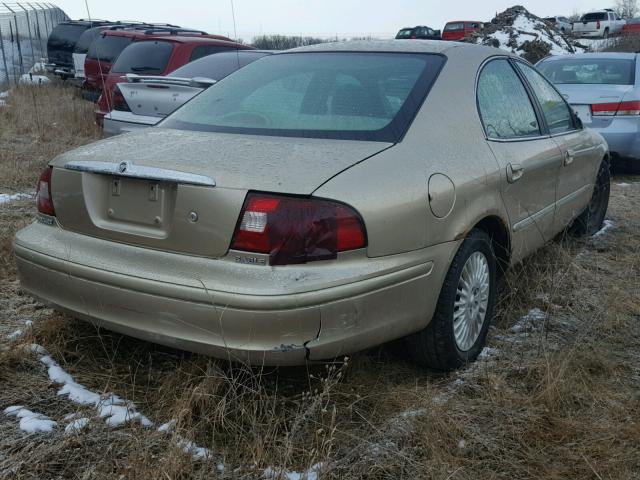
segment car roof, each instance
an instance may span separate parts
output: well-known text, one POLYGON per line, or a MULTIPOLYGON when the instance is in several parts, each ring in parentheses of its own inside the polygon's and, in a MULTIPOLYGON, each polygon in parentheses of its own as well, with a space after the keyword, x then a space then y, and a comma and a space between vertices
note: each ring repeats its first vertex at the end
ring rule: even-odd
POLYGON ((577 54, 561 55, 549 56, 543 59, 543 61, 556 61, 566 59, 578 58, 579 59, 583 58, 604 59, 628 59, 632 60, 636 58, 637 54, 636 53, 618 52, 600 52, 598 53, 591 53, 577 54))
POLYGON ((491 47, 468 43, 456 42, 451 42, 436 40, 417 41, 411 40, 356 40, 352 41, 325 43, 315 45, 300 47, 281 52, 282 55, 291 52, 329 52, 333 51, 356 52, 383 52, 444 54, 449 51, 454 50, 472 50, 478 55, 493 56, 500 55, 516 57, 516 56, 506 51, 491 47))

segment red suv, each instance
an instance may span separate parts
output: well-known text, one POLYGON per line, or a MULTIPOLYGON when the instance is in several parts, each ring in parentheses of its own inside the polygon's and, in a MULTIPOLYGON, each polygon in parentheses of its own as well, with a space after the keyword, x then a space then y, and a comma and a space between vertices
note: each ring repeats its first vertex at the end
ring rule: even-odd
POLYGON ((97 102, 96 117, 97 123, 101 125, 104 115, 111 111, 114 103, 120 101, 119 97, 114 98, 114 92, 116 84, 126 81, 126 74, 131 73, 146 75, 165 76, 182 66, 196 59, 212 54, 233 50, 254 48, 228 40, 223 40, 202 36, 198 37, 178 35, 166 35, 136 40, 124 49, 115 62, 104 82, 104 88, 97 102))
POLYGON ((476 21, 450 21, 445 26, 442 35, 442 40, 453 41, 463 40, 468 35, 474 32, 478 32, 482 30, 484 26, 482 22, 476 21))
POLYGON ((91 44, 88 50, 84 65, 85 73, 85 79, 82 86, 82 94, 85 98, 96 102, 102 91, 105 80, 111 69, 113 63, 124 49, 135 41, 147 38, 154 38, 169 35, 193 36, 231 41, 226 37, 215 35, 210 35, 203 31, 184 29, 171 25, 162 26, 144 25, 114 26, 101 33, 91 44))

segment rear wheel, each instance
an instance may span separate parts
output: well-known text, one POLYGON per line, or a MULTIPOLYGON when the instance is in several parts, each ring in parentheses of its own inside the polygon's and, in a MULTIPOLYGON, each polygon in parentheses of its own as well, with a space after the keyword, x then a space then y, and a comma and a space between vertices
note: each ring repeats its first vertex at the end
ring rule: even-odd
POLYGON ((570 230, 573 233, 579 235, 592 235, 601 229, 603 224, 608 207, 610 194, 610 168, 608 160, 604 159, 598 172, 592 197, 589 203, 585 209, 575 220, 570 230))
POLYGON ((609 37, 609 30, 610 29, 606 28, 603 33, 603 39, 608 39, 609 37))
POLYGON ((474 229, 463 242, 452 262, 443 284, 434 316, 426 328, 410 336, 406 340, 410 357, 417 363, 423 366, 440 370, 452 370, 475 360, 483 348, 493 312, 495 300, 497 262, 488 234, 482 230, 474 229))

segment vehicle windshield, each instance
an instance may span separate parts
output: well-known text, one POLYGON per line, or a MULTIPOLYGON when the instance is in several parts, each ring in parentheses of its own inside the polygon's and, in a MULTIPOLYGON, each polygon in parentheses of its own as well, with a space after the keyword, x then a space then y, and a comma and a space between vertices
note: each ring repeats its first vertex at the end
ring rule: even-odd
POLYGON ((403 29, 399 31, 396 37, 398 39, 406 38, 407 39, 411 38, 411 37, 414 33, 414 29, 403 29))
POLYGON ((115 59, 117 59, 120 54, 132 41, 130 37, 103 35, 94 40, 90 46, 87 54, 87 58, 97 60, 104 62, 113 63, 115 59))
POLYGON ((457 22, 455 23, 449 23, 445 25, 444 30, 445 31, 455 31, 464 30, 464 23, 462 22, 457 22))
POLYGON ((400 141, 445 61, 440 55, 397 53, 318 52, 271 55, 245 67, 210 88, 179 109, 162 123, 162 127, 194 130, 265 135, 320 138, 353 139, 390 142, 400 141))
POLYGON ((191 62, 171 73, 172 77, 190 78, 197 77, 207 77, 215 80, 219 80, 227 76, 231 73, 268 54, 264 52, 256 52, 250 51, 239 51, 215 53, 191 62))
POLYGON ((600 21, 607 20, 608 18, 607 13, 603 12, 597 12, 595 13, 589 13, 584 15, 581 19, 582 22, 587 22, 600 21))
POLYGON ((539 70, 550 80, 556 84, 599 84, 622 85, 633 85, 635 80, 635 61, 631 59, 604 59, 590 58, 578 59, 574 58, 572 59, 565 59, 545 61, 541 62, 538 66, 539 70))
POLYGON ((173 50, 173 43, 164 41, 142 41, 130 44, 127 48, 123 50, 113 66, 112 71, 118 73, 131 73, 153 75, 157 75, 163 73, 168 65, 169 59, 173 50))

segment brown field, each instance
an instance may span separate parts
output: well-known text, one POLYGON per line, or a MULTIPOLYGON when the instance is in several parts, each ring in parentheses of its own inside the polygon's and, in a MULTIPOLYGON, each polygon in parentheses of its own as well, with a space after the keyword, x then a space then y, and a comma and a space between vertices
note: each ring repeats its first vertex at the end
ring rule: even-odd
MULTIPOLYGON (((27 434, 18 428, 18 419, 0 413, 0 479, 117 479, 284 478, 286 472, 302 472, 317 464, 318 478, 362 479, 640 479, 640 177, 615 175, 609 217, 614 226, 601 235, 585 239, 560 238, 507 274, 484 359, 452 375, 422 370, 404 360, 401 345, 393 344, 351 356, 345 363, 293 369, 255 369, 170 349, 114 334, 51 311, 20 292, 10 246, 15 232, 34 218, 33 200, 19 200, 0 205, 0 410, 18 404, 58 422, 53 432, 27 434), (40 344, 78 383, 102 395, 114 393, 135 403, 136 409, 157 424, 175 419, 176 429, 168 435, 134 422, 115 428, 108 427, 93 406, 81 406, 64 397, 28 344, 40 344), (87 427, 78 433, 65 434, 68 413, 90 417, 87 427), (181 449, 186 439, 210 450, 212 455, 199 459, 181 449), (10 340, 10 334, 20 327, 26 334, 10 340), (540 310, 520 320, 535 307, 540 310)), ((71 87, 55 86, 14 90, 6 107, 0 107, 0 193, 32 192, 41 168, 57 153, 100 137, 92 122, 91 105, 78 99, 71 87)))

